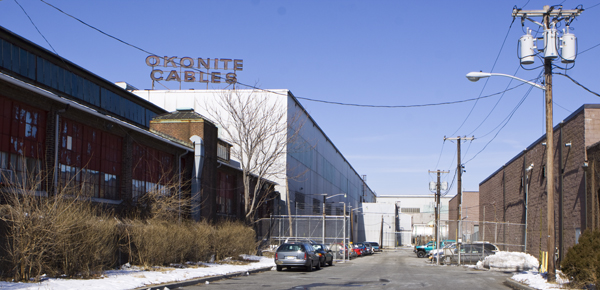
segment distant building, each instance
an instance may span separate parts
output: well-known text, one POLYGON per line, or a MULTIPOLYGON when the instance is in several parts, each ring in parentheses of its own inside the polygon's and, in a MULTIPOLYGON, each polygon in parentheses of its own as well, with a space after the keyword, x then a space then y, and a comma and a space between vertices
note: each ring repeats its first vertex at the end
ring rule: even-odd
POLYGON ((457 209, 459 204, 458 195, 454 196, 449 202, 449 238, 453 240, 457 240, 461 238, 463 242, 479 241, 479 192, 475 191, 462 191, 461 216, 462 224, 459 232, 458 222, 458 213, 457 209))
MULTIPOLYGON (((399 219, 403 217, 410 216, 411 222, 411 229, 396 229, 399 233, 406 235, 407 230, 410 230, 410 234, 411 243, 414 243, 416 237, 434 237, 435 213, 435 201, 433 195, 386 195, 377 197, 377 203, 393 204, 396 206, 397 218, 396 224, 404 226, 407 222, 399 219)), ((448 209, 450 196, 444 196, 440 198, 440 205, 441 209, 440 220, 446 221, 450 218, 448 209)), ((448 236, 448 228, 442 225, 440 234, 444 237, 448 236)), ((405 237, 401 243, 405 244, 405 237)))

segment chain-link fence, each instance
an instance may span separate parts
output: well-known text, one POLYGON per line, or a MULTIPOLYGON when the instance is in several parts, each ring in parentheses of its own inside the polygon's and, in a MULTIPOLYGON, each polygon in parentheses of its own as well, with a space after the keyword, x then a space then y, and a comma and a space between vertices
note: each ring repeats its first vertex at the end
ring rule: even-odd
MULTIPOLYGON (((456 241, 461 238, 462 243, 470 243, 478 241, 486 241, 495 244, 500 250, 507 251, 525 251, 525 224, 502 222, 490 222, 470 221, 464 220, 460 222, 455 220, 440 220, 439 231, 440 240, 452 240, 456 241)), ((435 223, 424 225, 413 225, 413 235, 412 240, 415 245, 421 245, 435 239, 435 223)))
POLYGON ((350 217, 326 215, 328 216, 316 215, 312 216, 306 215, 296 216, 279 215, 259 220, 256 227, 257 235, 264 240, 268 240, 273 245, 279 245, 287 240, 310 240, 328 245, 339 243, 348 242, 351 233, 349 226, 350 217))

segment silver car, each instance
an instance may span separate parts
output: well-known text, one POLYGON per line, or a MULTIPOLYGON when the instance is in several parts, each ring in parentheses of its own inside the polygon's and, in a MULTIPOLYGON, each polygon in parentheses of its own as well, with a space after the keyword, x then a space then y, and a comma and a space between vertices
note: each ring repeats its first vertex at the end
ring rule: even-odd
POLYGON ((301 267, 310 272, 315 266, 318 271, 321 267, 319 257, 310 243, 284 243, 276 251, 274 260, 275 260, 277 271, 281 271, 285 266, 288 270, 292 267, 301 267))
MULTIPOLYGON (((461 264, 474 264, 483 259, 487 256, 494 255, 497 249, 495 245, 487 243, 474 243, 470 244, 463 244, 460 246, 461 264)), ((454 250, 451 255, 444 250, 444 256, 442 259, 445 264, 452 264, 458 262, 458 254, 454 250)))

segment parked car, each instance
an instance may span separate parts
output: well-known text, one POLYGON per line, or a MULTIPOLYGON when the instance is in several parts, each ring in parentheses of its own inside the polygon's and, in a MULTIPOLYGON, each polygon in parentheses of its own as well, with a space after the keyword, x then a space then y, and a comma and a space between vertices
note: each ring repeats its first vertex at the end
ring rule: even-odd
MULTIPOLYGON (((426 257, 427 253, 432 250, 436 248, 435 245, 435 241, 430 241, 426 244, 415 247, 414 252, 416 252, 417 256, 417 257, 421 258, 426 257)), ((440 247, 444 247, 446 243, 455 243, 455 241, 453 240, 445 240, 440 242, 440 247)))
POLYGON ((321 266, 318 255, 312 245, 308 243, 300 243, 292 242, 290 243, 285 243, 278 247, 274 258, 277 271, 281 271, 285 266, 288 269, 292 267, 302 267, 311 272, 315 266, 318 271, 321 266))
POLYGON ((453 252, 456 247, 456 243, 447 243, 443 248, 439 249, 432 249, 427 255, 428 259, 429 259, 433 261, 437 261, 438 257, 443 257, 444 253, 453 253, 453 252))
POLYGON ((366 243, 370 244, 373 249, 374 252, 380 252, 381 250, 379 244, 376 242, 362 242, 366 244, 368 244, 366 243))
POLYGON ((357 255, 355 251, 351 249, 348 248, 348 245, 342 245, 341 243, 331 244, 330 249, 335 253, 337 253, 336 258, 339 257, 344 257, 345 254, 345 259, 349 259, 357 257, 357 255))
MULTIPOLYGON (((461 264, 474 264, 488 256, 495 254, 496 250, 489 250, 498 248, 494 245, 489 243, 472 243, 468 244, 460 244, 460 260, 461 264)), ((441 258, 444 264, 458 263, 458 254, 456 250, 450 252, 444 252, 444 256, 441 258)))
POLYGON ((357 257, 360 257, 364 255, 364 253, 362 247, 359 246, 359 244, 355 244, 353 245, 352 246, 352 250, 356 253, 357 257))
POLYGON ((326 246, 322 244, 312 244, 313 247, 318 254, 320 259, 320 265, 323 266, 327 265, 332 266, 333 262, 333 254, 331 250, 326 246))
POLYGON ((363 242, 364 247, 365 246, 367 253, 368 255, 369 253, 369 255, 374 253, 374 250, 370 244, 368 243, 363 242))
POLYGON ((361 253, 362 256, 370 254, 370 253, 366 245, 362 243, 356 243, 356 246, 360 249, 361 253))

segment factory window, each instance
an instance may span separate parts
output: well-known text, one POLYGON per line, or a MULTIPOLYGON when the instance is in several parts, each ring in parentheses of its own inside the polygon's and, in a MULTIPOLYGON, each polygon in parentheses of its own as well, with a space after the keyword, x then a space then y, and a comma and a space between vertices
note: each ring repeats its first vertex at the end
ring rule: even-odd
POLYGON ((233 213, 232 204, 233 206, 234 192, 235 185, 236 183, 235 176, 224 172, 218 172, 218 177, 217 202, 217 212, 221 214, 225 214, 230 215, 233 213))
POLYGON ((116 200, 120 198, 119 181, 121 166, 121 138, 113 135, 68 119, 62 118, 59 140, 60 188, 68 188, 86 196, 116 200))
POLYGON ((170 186, 174 186, 173 173, 173 155, 137 143, 133 143, 133 148, 132 157, 134 161, 133 168, 133 173, 132 194, 134 199, 138 198, 146 193, 151 192, 161 195, 166 195, 170 194, 170 186))
POLYGON ((13 184, 20 187, 38 191, 42 190, 41 175, 41 160, 43 159, 45 147, 45 140, 46 112, 28 106, 5 98, 0 98, 0 172, 2 175, 1 179, 3 184, 13 184))

